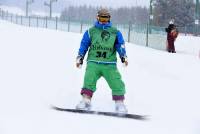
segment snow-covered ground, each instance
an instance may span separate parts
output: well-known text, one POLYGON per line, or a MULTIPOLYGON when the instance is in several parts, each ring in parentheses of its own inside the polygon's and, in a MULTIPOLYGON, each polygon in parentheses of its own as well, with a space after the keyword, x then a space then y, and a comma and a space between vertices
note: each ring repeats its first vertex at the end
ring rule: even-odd
MULTIPOLYGON (((142 121, 116 118, 92 115, 84 115, 55 111, 49 108, 51 104, 64 107, 73 108, 78 103, 81 98, 79 93, 82 86, 85 65, 80 69, 75 68, 75 60, 82 35, 81 34, 64 32, 38 28, 30 28, 17 25, 4 21, 0 21, 0 107, 0 134, 92 134, 90 133, 100 134, 104 133, 109 134, 169 134, 200 134, 200 109, 199 105, 200 99, 200 86, 199 82, 200 74, 200 61, 199 56, 200 44, 200 37, 184 36, 179 36, 176 42, 176 47, 177 53, 173 54, 127 43, 127 52, 129 60, 129 66, 125 69, 120 62, 118 66, 121 73, 127 89, 126 102, 129 112, 130 113, 150 115, 149 120, 142 121)), ((92 101, 93 109, 104 111, 113 111, 114 107, 114 103, 111 99, 111 91, 103 78, 98 81, 97 90, 92 101)))

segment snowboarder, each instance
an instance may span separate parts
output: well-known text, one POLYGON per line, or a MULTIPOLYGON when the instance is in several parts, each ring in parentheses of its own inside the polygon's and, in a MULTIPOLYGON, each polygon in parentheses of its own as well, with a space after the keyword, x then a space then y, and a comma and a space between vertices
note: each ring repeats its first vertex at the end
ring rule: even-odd
POLYGON ((117 61, 116 53, 117 51, 119 55, 122 63, 127 67, 128 63, 125 47, 125 42, 123 38, 122 33, 114 27, 113 28, 110 20, 111 16, 109 11, 106 9, 100 9, 97 14, 96 21, 93 27, 89 28, 84 34, 80 44, 80 46, 76 60, 76 65, 79 69, 83 63, 84 58, 87 51, 88 51, 87 61, 87 65, 85 74, 84 79, 84 83, 81 91, 82 99, 78 105, 77 103, 76 109, 87 110, 91 110, 91 99, 93 94, 96 90, 96 83, 100 77, 104 77, 112 91, 112 98, 115 102, 115 109, 117 113, 127 113, 127 109, 124 103, 125 96, 125 85, 118 70, 116 65, 117 61))
POLYGON ((166 48, 169 53, 171 52, 172 53, 176 53, 174 43, 178 35, 178 30, 174 23, 174 22, 173 18, 169 23, 169 25, 167 29, 166 27, 167 37, 167 41, 166 48))

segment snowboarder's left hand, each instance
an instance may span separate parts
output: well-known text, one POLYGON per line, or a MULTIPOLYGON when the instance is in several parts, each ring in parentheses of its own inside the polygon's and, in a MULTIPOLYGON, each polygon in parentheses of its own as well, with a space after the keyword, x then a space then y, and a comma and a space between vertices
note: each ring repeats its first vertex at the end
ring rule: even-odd
POLYGON ((128 66, 128 60, 126 56, 122 56, 124 57, 121 57, 121 62, 126 66, 128 66))

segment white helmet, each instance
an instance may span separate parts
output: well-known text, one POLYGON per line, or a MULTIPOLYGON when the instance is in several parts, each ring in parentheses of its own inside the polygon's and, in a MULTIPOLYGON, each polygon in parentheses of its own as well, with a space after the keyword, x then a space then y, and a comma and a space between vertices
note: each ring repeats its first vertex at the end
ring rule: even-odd
POLYGON ((171 19, 169 22, 169 24, 174 24, 174 19, 171 19))

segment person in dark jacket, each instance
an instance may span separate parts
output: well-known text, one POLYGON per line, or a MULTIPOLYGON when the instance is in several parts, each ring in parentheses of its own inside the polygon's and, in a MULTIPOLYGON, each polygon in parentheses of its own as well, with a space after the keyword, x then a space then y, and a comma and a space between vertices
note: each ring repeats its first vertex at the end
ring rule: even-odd
POLYGON ((175 25, 173 20, 171 20, 168 26, 168 28, 166 28, 167 36, 167 41, 166 48, 169 53, 176 53, 175 48, 175 47, 174 43, 178 35, 178 30, 176 26, 175 25))

